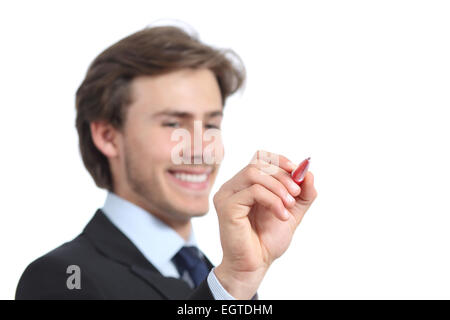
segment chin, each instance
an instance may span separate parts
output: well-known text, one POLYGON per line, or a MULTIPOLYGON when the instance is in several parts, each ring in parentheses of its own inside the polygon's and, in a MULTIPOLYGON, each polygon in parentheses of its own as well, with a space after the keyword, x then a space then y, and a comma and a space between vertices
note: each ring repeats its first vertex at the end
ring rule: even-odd
POLYGON ((203 201, 195 203, 194 200, 192 200, 188 202, 178 202, 177 204, 173 204, 175 208, 177 208, 179 212, 186 216, 193 217, 198 217, 206 215, 209 210, 209 205, 207 201, 204 204, 203 201))

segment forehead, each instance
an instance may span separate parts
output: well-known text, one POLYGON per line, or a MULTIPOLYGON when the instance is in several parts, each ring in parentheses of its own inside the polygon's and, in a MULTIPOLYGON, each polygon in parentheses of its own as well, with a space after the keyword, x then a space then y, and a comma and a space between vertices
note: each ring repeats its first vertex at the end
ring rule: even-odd
POLYGON ((213 72, 207 69, 184 69, 157 76, 143 76, 135 78, 131 84, 131 89, 132 105, 135 112, 156 113, 166 110, 177 110, 193 114, 202 114, 222 110, 221 92, 213 72))

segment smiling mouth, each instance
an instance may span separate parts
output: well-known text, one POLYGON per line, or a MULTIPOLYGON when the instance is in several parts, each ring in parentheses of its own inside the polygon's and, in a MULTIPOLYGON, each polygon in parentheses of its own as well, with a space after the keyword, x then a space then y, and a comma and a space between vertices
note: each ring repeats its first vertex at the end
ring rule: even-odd
POLYGON ((206 169, 186 169, 172 170, 168 170, 168 173, 172 181, 178 186, 184 189, 197 190, 203 190, 208 188, 209 184, 209 177, 213 169, 210 168, 206 169))
POLYGON ((208 176, 208 174, 191 174, 183 173, 175 172, 177 173, 173 173, 174 177, 182 181, 194 183, 201 183, 207 180, 208 176))

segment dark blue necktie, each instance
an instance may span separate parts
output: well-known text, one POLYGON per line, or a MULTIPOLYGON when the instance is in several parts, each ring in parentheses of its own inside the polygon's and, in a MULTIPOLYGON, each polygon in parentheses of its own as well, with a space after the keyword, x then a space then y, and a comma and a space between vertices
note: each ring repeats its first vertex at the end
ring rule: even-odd
POLYGON ((176 266, 181 277, 185 271, 187 271, 195 286, 196 287, 206 278, 209 272, 206 262, 201 257, 200 251, 196 247, 190 246, 184 246, 172 259, 176 266))

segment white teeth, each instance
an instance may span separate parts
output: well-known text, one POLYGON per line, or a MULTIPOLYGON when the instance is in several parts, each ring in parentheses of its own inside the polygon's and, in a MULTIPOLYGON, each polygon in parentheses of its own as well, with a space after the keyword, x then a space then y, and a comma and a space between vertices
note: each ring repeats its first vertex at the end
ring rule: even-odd
POLYGON ((197 183, 205 182, 208 176, 207 174, 193 174, 179 173, 175 173, 175 177, 180 180, 188 182, 197 183))

